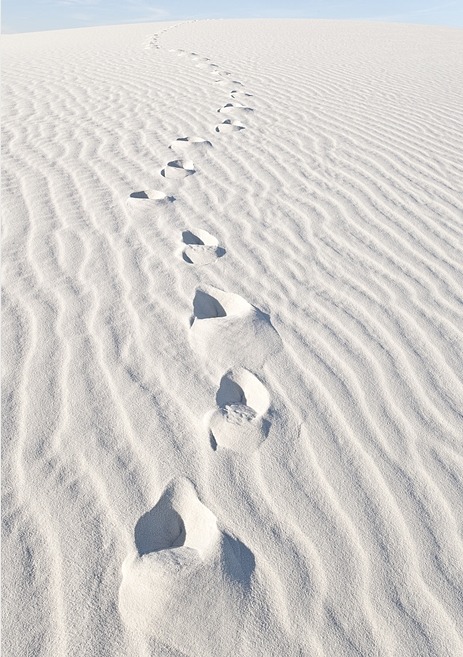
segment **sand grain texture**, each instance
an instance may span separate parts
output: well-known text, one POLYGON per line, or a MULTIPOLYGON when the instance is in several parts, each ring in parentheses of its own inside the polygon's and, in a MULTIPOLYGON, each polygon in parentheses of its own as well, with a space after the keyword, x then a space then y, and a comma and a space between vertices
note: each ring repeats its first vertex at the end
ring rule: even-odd
POLYGON ((454 657, 463 654, 463 381, 463 177, 462 32, 445 28, 324 21, 267 20, 165 23, 6 36, 3 40, 3 655, 8 656, 267 657, 271 655, 323 657, 454 657))

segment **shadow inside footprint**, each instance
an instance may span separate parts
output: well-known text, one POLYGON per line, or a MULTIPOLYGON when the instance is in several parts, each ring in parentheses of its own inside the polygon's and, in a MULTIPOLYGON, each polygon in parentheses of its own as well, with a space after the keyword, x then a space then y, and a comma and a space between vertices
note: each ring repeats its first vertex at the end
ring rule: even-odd
POLYGON ((184 545, 186 537, 185 525, 181 517, 172 507, 169 501, 162 497, 161 499, 152 510, 146 513, 138 520, 134 530, 135 544, 140 557, 141 556, 162 550, 175 548, 184 545))
POLYGON ((150 198, 146 192, 145 191, 142 191, 138 192, 134 192, 131 194, 130 195, 131 198, 144 199, 148 199, 150 198))
POLYGON ((226 317, 227 315, 226 311, 217 299, 203 291, 198 289, 196 292, 193 302, 193 306, 194 316, 198 319, 206 319, 211 318, 226 317))
POLYGON ((190 245, 204 245, 205 243, 199 237, 188 230, 182 232, 182 239, 185 244, 190 245))
POLYGON ((194 319, 199 320, 217 318, 223 318, 229 316, 242 316, 254 311, 256 314, 260 312, 256 309, 238 294, 225 292, 211 286, 206 286, 203 288, 197 288, 193 302, 193 311, 194 319))
POLYGON ((216 403, 218 407, 223 408, 231 404, 240 404, 247 405, 248 403, 243 389, 232 379, 227 376, 223 376, 221 381, 220 386, 216 394, 216 403))

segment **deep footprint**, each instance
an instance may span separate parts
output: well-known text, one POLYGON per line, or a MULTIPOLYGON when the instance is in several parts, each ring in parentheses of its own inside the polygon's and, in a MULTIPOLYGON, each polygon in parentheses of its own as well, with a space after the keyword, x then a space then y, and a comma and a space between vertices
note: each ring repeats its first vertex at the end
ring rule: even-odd
POLYGON ((247 454, 253 453, 263 442, 267 438, 271 424, 268 418, 268 413, 270 406, 270 398, 267 390, 260 380, 253 374, 244 368, 237 368, 226 373, 222 378, 216 397, 217 409, 210 417, 209 424, 212 445, 247 454))
POLYGON ((195 173, 194 163, 190 161, 180 160, 175 160, 167 163, 166 167, 161 170, 161 175, 166 178, 173 179, 179 179, 184 178, 195 173))
POLYGON ((177 550, 183 553, 186 558, 196 558, 196 555, 188 551, 195 551, 200 558, 204 558, 218 540, 219 533, 215 516, 199 501, 192 486, 185 482, 177 483, 173 482, 167 487, 156 505, 148 512, 143 515, 136 524, 134 535, 135 545, 139 556, 149 555, 166 550, 177 550))
POLYGON ((208 232, 202 229, 195 229, 191 231, 187 230, 182 232, 182 240, 185 245, 182 255, 184 261, 189 264, 199 265, 199 266, 213 263, 219 258, 226 254, 225 248, 219 246, 218 240, 208 232))
POLYGON ((245 367, 256 371, 260 369, 268 357, 281 349, 281 339, 273 327, 268 316, 239 295, 225 292, 211 286, 197 288, 193 302, 193 315, 191 319, 189 336, 193 348, 203 359, 207 368, 214 376, 232 367, 245 367))
MULTIPOLYGON (((192 586, 207 592, 209 601, 208 618, 219 626, 224 612, 229 623, 234 618, 235 635, 245 614, 243 600, 251 590, 251 582, 255 566, 254 555, 242 542, 219 529, 216 517, 199 499, 193 486, 187 479, 177 479, 168 484, 155 506, 141 517, 135 526, 133 547, 122 564, 122 579, 119 591, 119 609, 122 618, 128 627, 169 643, 183 637, 182 650, 188 650, 188 639, 204 625, 204 605, 188 605, 188 614, 182 607, 182 601, 187 601, 191 596, 192 586), (180 608, 181 614, 170 613, 180 608)), ((205 636, 199 654, 207 654, 209 637, 205 636)))

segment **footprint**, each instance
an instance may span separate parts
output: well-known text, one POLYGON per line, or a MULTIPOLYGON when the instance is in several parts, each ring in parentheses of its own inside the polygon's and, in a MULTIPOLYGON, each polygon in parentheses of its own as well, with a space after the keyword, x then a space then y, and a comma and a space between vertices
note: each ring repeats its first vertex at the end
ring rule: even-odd
POLYGON ((168 196, 163 192, 159 190, 150 189, 152 190, 139 191, 131 193, 127 200, 127 204, 136 207, 140 207, 144 204, 148 205, 157 204, 166 204, 174 201, 176 199, 172 196, 168 196))
POLYGON ((219 246, 218 240, 206 231, 202 229, 193 229, 193 231, 187 230, 183 231, 182 236, 182 240, 185 245, 182 255, 184 261, 189 264, 200 265, 211 264, 226 253, 225 249, 219 246))
POLYGON ((212 147, 212 143, 209 141, 203 138, 195 136, 190 137, 183 137, 177 138, 174 142, 170 144, 169 148, 179 153, 184 153, 182 152, 193 150, 197 151, 202 150, 206 150, 212 147))
POLYGON ((176 556, 182 555, 185 560, 198 557, 202 559, 211 551, 218 540, 219 532, 215 516, 199 501, 191 484, 187 480, 179 482, 171 482, 163 493, 157 504, 148 512, 141 516, 136 525, 134 535, 135 545, 139 556, 152 555, 164 551, 177 551, 176 556))
POLYGON ((167 163, 166 167, 161 170, 161 175, 166 178, 174 179, 178 179, 186 177, 195 173, 195 170, 193 162, 184 160, 175 160, 167 163))
POLYGON ((238 103, 228 103, 216 111, 225 114, 238 114, 246 112, 252 112, 253 109, 245 105, 238 103))
POLYGON ((160 48, 159 44, 158 46, 158 41, 159 33, 156 33, 148 37, 146 42, 145 43, 145 49, 160 48))
POLYGON ((119 609, 126 626, 178 647, 183 652, 188 652, 192 636, 197 636, 196 646, 199 654, 209 654, 210 638, 206 629, 211 621, 219 627, 223 613, 234 628, 232 635, 234 641, 240 626, 251 589, 251 582, 255 567, 254 555, 241 541, 219 529, 216 517, 199 499, 193 486, 187 479, 176 479, 168 484, 155 506, 138 520, 135 527, 133 547, 122 564, 122 579, 119 591, 119 609), (191 590, 207 592, 208 605, 206 620, 203 604, 191 604, 191 590))
MULTIPOLYGON (((221 86, 234 86, 232 87, 239 86, 245 86, 241 82, 237 80, 225 79, 220 78, 215 80, 214 79, 214 83, 221 86)), ((212 71, 212 74, 216 74, 216 71, 212 71)))
POLYGON ((222 132, 226 133, 228 132, 244 130, 245 126, 237 120, 226 119, 222 124, 216 126, 215 131, 218 132, 222 132))
POLYGON ((212 72, 217 70, 217 65, 211 63, 209 58, 202 58, 200 59, 196 59, 196 67, 205 70, 209 70, 209 72, 212 72))
POLYGON ((197 289, 193 302, 193 326, 195 321, 199 320, 240 316, 252 313, 254 307, 250 304, 238 294, 224 292, 211 286, 205 286, 205 289, 197 289))
POLYGON ((225 292, 211 286, 197 288, 193 302, 193 315, 191 319, 189 335, 192 347, 203 359, 208 370, 214 375, 231 367, 240 366, 258 371, 269 356, 281 349, 281 339, 273 327, 268 316, 237 294, 225 292))
POLYGON ((133 548, 122 565, 122 581, 119 593, 119 606, 122 616, 130 626, 138 626, 143 619, 143 625, 149 625, 151 617, 161 616, 176 594, 176 587, 202 571, 204 561, 216 548, 221 538, 215 515, 200 502, 192 485, 188 480, 173 480, 166 488, 155 506, 149 511, 140 517, 135 527, 133 548))
POLYGON ((268 436, 271 424, 267 416, 270 406, 270 399, 267 389, 255 375, 242 367, 228 372, 223 376, 216 396, 217 410, 210 416, 209 425, 212 445, 247 454, 254 452, 268 436))
POLYGON ((231 97, 234 99, 242 100, 246 102, 248 98, 254 97, 253 96, 253 95, 249 93, 237 90, 232 90, 230 93, 231 97))

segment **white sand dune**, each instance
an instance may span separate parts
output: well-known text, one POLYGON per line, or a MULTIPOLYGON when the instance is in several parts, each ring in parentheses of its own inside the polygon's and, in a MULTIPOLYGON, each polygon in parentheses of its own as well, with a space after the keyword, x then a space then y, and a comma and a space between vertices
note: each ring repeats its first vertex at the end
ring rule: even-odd
POLYGON ((444 28, 326 21, 245 20, 139 25, 5 36, 3 40, 3 645, 4 656, 271 657, 456 657, 463 654, 463 176, 462 31, 444 28))

